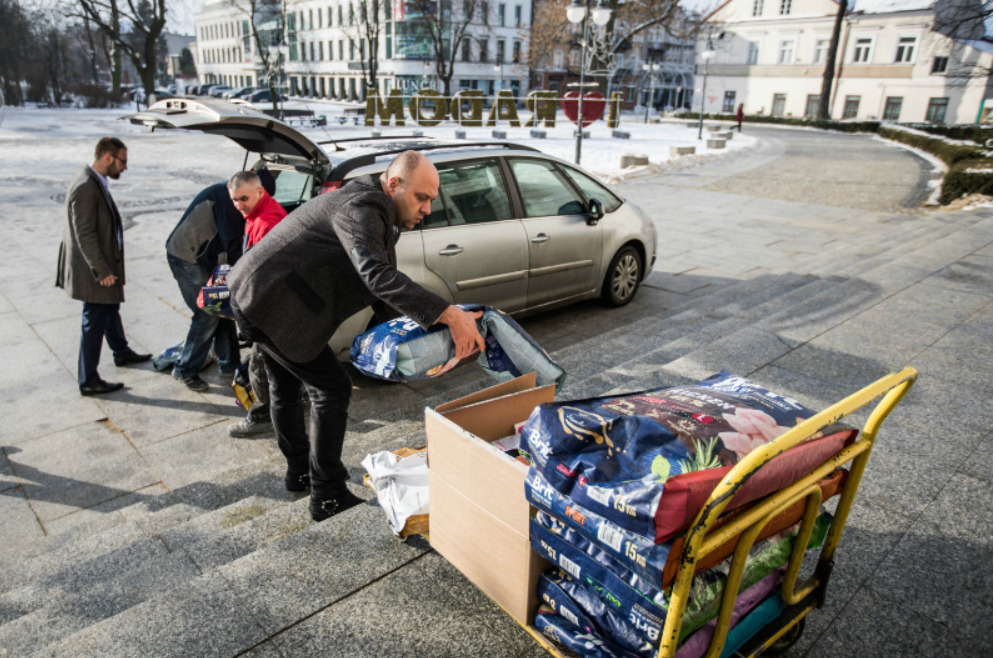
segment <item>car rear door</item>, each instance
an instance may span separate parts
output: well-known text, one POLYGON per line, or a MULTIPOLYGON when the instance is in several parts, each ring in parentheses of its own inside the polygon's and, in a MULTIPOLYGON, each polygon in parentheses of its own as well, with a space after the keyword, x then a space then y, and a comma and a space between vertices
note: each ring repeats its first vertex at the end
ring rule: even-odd
POLYGON ((527 307, 533 308, 589 293, 598 286, 601 267, 602 230, 600 224, 588 225, 590 216, 585 201, 558 166, 551 161, 538 158, 509 158, 508 163, 521 200, 523 223, 528 245, 528 266, 527 307))
POLYGON ((431 214, 422 224, 423 251, 426 267, 446 282, 455 302, 486 304, 511 313, 524 307, 526 300, 528 253, 525 234, 521 221, 514 218, 505 181, 498 161, 494 158, 478 159, 436 163, 440 179, 440 189, 431 214))

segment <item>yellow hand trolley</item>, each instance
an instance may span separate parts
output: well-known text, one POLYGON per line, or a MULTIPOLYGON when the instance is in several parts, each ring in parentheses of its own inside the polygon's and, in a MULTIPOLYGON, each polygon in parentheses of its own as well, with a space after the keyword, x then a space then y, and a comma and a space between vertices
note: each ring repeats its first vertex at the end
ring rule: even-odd
MULTIPOLYGON (((771 519, 800 500, 806 500, 802 523, 790 556, 780 590, 783 607, 780 615, 741 645, 735 655, 743 658, 777 654, 787 650, 801 635, 806 615, 823 605, 836 551, 865 468, 881 424, 914 384, 918 371, 910 367, 885 377, 827 408, 744 457, 718 484, 686 533, 657 658, 672 658, 675 654, 687 600, 698 560, 739 535, 724 588, 717 620, 705 658, 718 658, 723 652, 736 599, 748 554, 758 535, 771 519), (824 428, 869 405, 879 398, 856 440, 802 478, 756 503, 730 523, 713 529, 729 502, 752 475, 768 462, 824 428), (819 515, 822 499, 819 481, 834 471, 850 464, 850 468, 817 563, 808 579, 798 582, 809 536, 819 515)), ((553 655, 562 657, 561 649, 532 626, 526 626, 527 631, 553 655)))

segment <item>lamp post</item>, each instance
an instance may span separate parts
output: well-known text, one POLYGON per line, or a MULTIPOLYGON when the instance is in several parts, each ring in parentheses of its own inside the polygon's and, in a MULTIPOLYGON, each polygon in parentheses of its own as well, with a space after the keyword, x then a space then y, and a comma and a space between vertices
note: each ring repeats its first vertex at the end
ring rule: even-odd
POLYGON ((611 17, 611 10, 608 6, 608 0, 599 0, 599 4, 594 9, 589 11, 590 0, 574 0, 566 9, 568 21, 573 24, 584 22, 583 30, 581 59, 578 88, 578 116, 575 160, 575 164, 580 164, 583 134, 583 108, 585 59, 585 52, 588 47, 588 41, 591 21, 600 27, 606 26, 611 17))
POLYGON ((706 95, 706 88, 708 76, 708 70, 709 60, 716 55, 716 51, 712 39, 711 31, 708 37, 706 50, 703 51, 702 56, 704 63, 704 69, 702 89, 702 96, 700 104, 700 112, 698 130, 698 139, 701 140, 703 127, 704 110, 706 95))
POLYGON ((661 68, 659 64, 653 63, 654 64, 648 63, 643 65, 643 69, 649 71, 650 83, 650 92, 648 101, 645 110, 645 124, 648 123, 650 107, 653 103, 654 99, 654 92, 655 72, 661 68))

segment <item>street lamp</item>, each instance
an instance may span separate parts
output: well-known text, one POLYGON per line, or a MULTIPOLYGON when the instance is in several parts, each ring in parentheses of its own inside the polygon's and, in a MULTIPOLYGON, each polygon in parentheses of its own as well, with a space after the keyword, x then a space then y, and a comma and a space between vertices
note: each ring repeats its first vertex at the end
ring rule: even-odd
POLYGON ((646 103, 645 114, 645 124, 648 123, 650 107, 654 101, 654 92, 655 72, 660 70, 661 66, 655 63, 653 64, 647 63, 643 65, 643 69, 649 71, 650 83, 650 92, 648 102, 646 103))
POLYGON ((706 94, 706 88, 708 76, 708 70, 709 60, 717 54, 712 39, 711 31, 707 41, 707 47, 702 53, 702 58, 704 62, 704 71, 702 89, 702 96, 700 104, 700 113, 698 131, 698 139, 701 140, 703 127, 704 109, 706 94))
POLYGON ((589 12, 590 0, 572 0, 571 4, 566 8, 567 18, 570 23, 577 24, 584 21, 578 91, 578 116, 575 159, 575 164, 580 164, 583 134, 583 102, 584 90, 585 52, 588 46, 590 23, 593 22, 600 27, 607 25, 611 17, 611 10, 608 6, 608 0, 599 0, 599 4, 589 12), (585 20, 589 15, 591 20, 585 20))

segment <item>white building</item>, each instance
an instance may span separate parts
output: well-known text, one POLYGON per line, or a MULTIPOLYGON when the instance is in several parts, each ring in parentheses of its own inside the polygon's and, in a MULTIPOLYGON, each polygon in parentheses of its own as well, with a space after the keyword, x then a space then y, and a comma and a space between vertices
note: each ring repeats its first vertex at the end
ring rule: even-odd
MULTIPOLYGON (((279 2, 273 3, 277 10, 256 18, 256 25, 285 36, 287 59, 283 69, 289 94, 348 100, 364 100, 366 87, 365 64, 369 39, 358 15, 365 2, 345 0, 285 0, 286 11, 283 29, 280 25, 279 2)), ((473 7, 475 13, 466 38, 457 45, 450 92, 478 88, 490 96, 498 89, 511 89, 516 97, 524 95, 529 76, 526 52, 532 0, 445 0, 438 5, 441 11, 451 12, 458 23, 461 12, 473 7)), ((198 70, 202 83, 262 86, 265 78, 251 33, 246 1, 220 0, 207 3, 195 17, 198 46, 198 70)), ((383 0, 379 30, 377 83, 382 94, 399 87, 407 93, 425 87, 443 90, 442 82, 437 78, 432 47, 425 30, 425 23, 415 4, 406 0, 383 0)))
MULTIPOLYGON (((856 0, 841 26, 829 115, 835 119, 895 120, 905 122, 975 123, 991 115, 982 111, 992 103, 992 35, 986 40, 953 39, 935 30, 935 0, 856 0)), ((779 116, 817 116, 826 60, 829 51, 838 5, 834 0, 728 0, 707 17, 711 28, 699 45, 696 90, 701 90, 706 71, 705 112, 732 112, 743 102, 745 113, 779 116), (703 52, 715 51, 706 68, 703 52)), ((700 107, 701 96, 694 101, 695 110, 700 107)))

